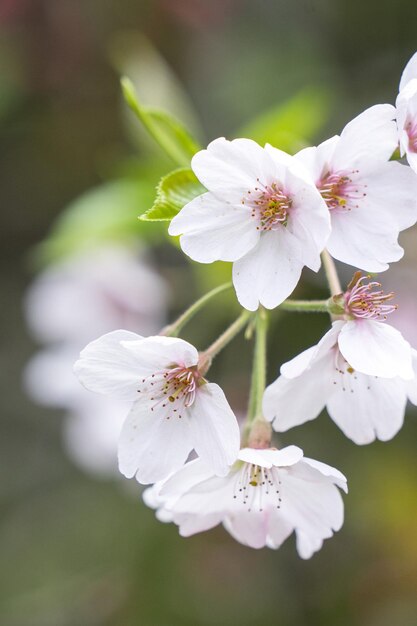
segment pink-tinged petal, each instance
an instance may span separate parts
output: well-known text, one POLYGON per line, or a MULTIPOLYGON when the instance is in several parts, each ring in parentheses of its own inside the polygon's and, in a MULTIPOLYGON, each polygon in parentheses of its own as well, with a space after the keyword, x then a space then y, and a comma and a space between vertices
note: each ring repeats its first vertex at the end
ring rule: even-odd
POLYGON ((387 162, 397 147, 398 140, 395 119, 395 108, 389 104, 378 104, 367 109, 348 123, 342 132, 332 158, 332 169, 336 171, 359 168, 363 171, 377 162, 387 162))
POLYGON ((406 65, 403 71, 399 85, 399 89, 401 92, 412 79, 417 79, 417 51, 410 59, 406 65))
POLYGON ((326 247, 333 258, 371 273, 377 273, 387 270, 390 262, 398 261, 405 253, 396 240, 397 236, 395 232, 388 237, 385 233, 380 234, 366 230, 361 215, 354 215, 353 211, 348 214, 344 213, 332 212, 332 231, 326 247))
POLYGON ((255 549, 260 549, 266 545, 268 529, 268 517, 262 512, 253 511, 245 512, 242 511, 236 514, 229 514, 226 519, 225 528, 238 542, 255 549))
POLYGON ((74 364, 74 372, 82 384, 89 390, 105 394, 112 394, 126 400, 133 400, 137 398, 138 381, 140 377, 144 375, 141 361, 137 359, 137 355, 129 351, 122 345, 122 341, 134 342, 141 338, 137 334, 122 330, 118 330, 107 334, 88 344, 80 355, 80 359, 74 364))
POLYGON ((302 257, 298 241, 283 229, 263 233, 256 247, 241 259, 234 263, 233 270, 233 280, 238 300, 244 308, 254 311, 261 304, 269 309, 275 308, 292 293, 299 280, 303 265, 302 257))
POLYGON ((263 409, 265 417, 273 423, 273 428, 278 432, 282 432, 316 418, 322 411, 333 391, 334 367, 334 355, 330 352, 317 361, 296 378, 288 379, 281 375, 275 382, 268 386, 264 394, 263 409))
POLYGON ((129 354, 134 355, 141 368, 145 376, 147 376, 175 365, 179 365, 185 368, 195 366, 199 360, 198 352, 194 346, 187 342, 179 338, 160 336, 155 336, 133 341, 125 341, 121 343, 129 354))
POLYGON ((150 400, 139 400, 133 406, 123 426, 119 441, 118 451, 119 467, 120 471, 128 478, 135 476, 139 483, 147 484, 166 479, 171 473, 179 469, 185 462, 192 449, 192 444, 190 440, 188 415, 184 414, 181 418, 171 415, 168 420, 166 409, 154 406, 154 402, 150 400))
POLYGON ((171 222, 169 229, 169 235, 181 235, 180 242, 182 250, 191 258, 201 263, 209 263, 219 260, 232 262, 240 258, 255 246, 259 239, 260 234, 257 228, 257 222, 251 215, 251 209, 239 203, 234 205, 226 203, 223 199, 217 199, 212 193, 206 193, 196 198, 185 206, 171 222))
POLYGON ((219 386, 212 383, 207 383, 198 388, 194 403, 190 409, 190 430, 193 446, 197 453, 216 475, 225 476, 237 458, 240 444, 240 433, 236 417, 231 409, 223 392, 219 386))
POLYGON ((298 446, 291 445, 281 449, 263 449, 245 448, 241 449, 238 456, 239 460, 255 465, 266 468, 270 468, 274 466, 278 466, 282 467, 286 466, 290 466, 300 461, 303 457, 303 452, 298 446))
POLYGON ((204 186, 221 200, 239 205, 243 197, 247 196, 247 192, 257 186, 258 179, 264 182, 268 182, 276 178, 276 167, 268 153, 254 141, 247 139, 236 139, 230 142, 224 138, 218 138, 210 143, 206 150, 199 151, 192 159, 191 166, 197 177, 204 186))
POLYGON ((406 387, 405 387, 408 398, 412 404, 417 405, 417 351, 414 349, 412 349, 412 364, 414 376, 411 380, 406 382, 406 387))
POLYGON ((361 373, 384 378, 393 378, 397 376, 406 380, 412 379, 414 375, 412 368, 411 349, 409 344, 402 336, 400 332, 388 324, 371 320, 357 320, 347 322, 340 332, 338 343, 341 353, 351 367, 361 373))
POLYGON ((339 384, 335 392, 328 401, 327 408, 329 415, 347 437, 359 445, 369 444, 377 438, 383 441, 391 440, 402 427, 407 399, 403 381, 396 378, 379 378, 354 372, 343 377, 349 379, 343 388, 339 384))

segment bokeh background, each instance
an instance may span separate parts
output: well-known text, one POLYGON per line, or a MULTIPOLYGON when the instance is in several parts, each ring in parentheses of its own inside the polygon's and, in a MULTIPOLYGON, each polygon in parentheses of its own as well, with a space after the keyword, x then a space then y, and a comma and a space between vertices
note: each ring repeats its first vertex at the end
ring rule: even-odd
MULTIPOLYGON (((117 77, 125 72, 133 79, 144 102, 169 109, 190 126, 203 144, 218 136, 250 135, 295 150, 306 141, 317 142, 339 131, 350 118, 373 103, 394 101, 402 67, 417 48, 415 0, 291 0, 0 0, 0 57, 1 335, 1 413, 0 623, 5 626, 246 626, 258 624, 288 626, 416 626, 417 622, 417 508, 416 473, 417 415, 410 410, 403 428, 393 441, 356 448, 325 416, 281 436, 281 442, 299 444, 308 455, 339 467, 349 478, 345 527, 307 563, 297 558, 292 538, 278 552, 250 550, 234 542, 221 528, 186 540, 178 536, 176 527, 159 523, 141 501, 139 486, 122 481, 114 471, 106 437, 102 455, 96 440, 102 436, 101 410, 85 412, 72 400, 55 409, 40 404, 60 405, 54 394, 67 375, 53 362, 36 380, 26 364, 42 351, 63 347, 74 351, 81 338, 70 338, 77 317, 103 276, 74 288, 74 276, 64 263, 81 262, 77 276, 84 279, 92 266, 87 256, 103 246, 140 247, 138 259, 150 272, 139 295, 127 280, 123 315, 129 309, 131 326, 170 319, 207 289, 223 281, 231 269, 220 264, 202 268, 188 263, 166 236, 165 227, 139 223, 135 217, 151 206, 155 182, 173 166, 146 137, 123 105, 117 77), (35 307, 34 278, 62 267, 75 301, 59 292, 59 271, 35 307), (85 429, 68 427, 77 412, 90 420, 85 429), (64 318, 62 335, 51 332, 59 312, 64 318), (134 298, 140 301, 137 319, 134 298), (154 282, 161 281, 157 297, 154 282)), ((275 377, 280 363, 317 341, 329 323, 325 316, 273 315, 271 322, 269 381, 275 377)), ((398 324, 417 347, 417 230, 402 235, 407 257, 386 274, 386 284, 398 291, 398 324)), ((211 378, 221 383, 237 413, 243 414, 248 392, 250 347, 238 338, 215 363, 211 378)), ((185 336, 204 348, 238 312, 232 293, 228 293, 187 328, 185 336)), ((306 272, 298 296, 326 296, 322 279, 306 272)))

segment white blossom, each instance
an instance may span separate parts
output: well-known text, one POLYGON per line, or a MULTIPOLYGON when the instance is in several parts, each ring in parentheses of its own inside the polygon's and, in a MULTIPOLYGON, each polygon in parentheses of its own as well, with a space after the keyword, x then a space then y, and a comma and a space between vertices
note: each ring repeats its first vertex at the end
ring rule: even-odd
POLYGON ((400 81, 399 92, 396 102, 400 151, 402 156, 406 155, 410 167, 417 173, 417 51, 405 67, 400 81))
POLYGON ((134 403, 122 428, 118 449, 120 471, 129 478, 135 476, 140 483, 151 483, 166 478, 168 474, 182 466, 193 449, 204 459, 216 474, 225 475, 238 454, 240 436, 237 421, 220 387, 205 380, 198 367, 199 355, 195 347, 182 339, 160 336, 143 338, 133 333, 121 330, 109 333, 90 343, 82 352, 74 367, 74 371, 84 386, 93 391, 113 396, 134 403))
POLYGON ((371 291, 376 283, 364 285, 362 279, 358 279, 344 296, 347 320, 334 322, 331 328, 316 346, 309 348, 281 367, 281 376, 265 390, 263 404, 264 416, 272 422, 275 430, 281 432, 317 417, 325 406, 331 418, 348 437, 358 444, 367 444, 377 438, 385 441, 391 439, 402 427, 407 397, 414 403, 417 399, 417 382, 415 376, 417 372, 417 352, 413 350, 398 331, 379 319, 392 312, 393 306, 386 304, 392 294, 371 291))
POLYGON ((389 160, 398 143, 395 115, 395 108, 388 104, 373 106, 355 118, 345 127, 340 136, 335 136, 316 147, 309 147, 299 152, 296 157, 308 170, 329 210, 331 221, 331 234, 326 247, 334 258, 369 272, 379 272, 388 269, 388 264, 401 258, 404 250, 398 244, 398 233, 417 222, 417 179, 408 166, 389 160))
POLYGON ((253 548, 267 547, 277 549, 295 531, 298 554, 306 560, 322 547, 323 540, 332 536, 343 525, 343 502, 337 487, 347 491, 346 478, 337 470, 323 463, 304 457, 301 448, 290 446, 281 450, 244 448, 239 453, 238 459, 226 477, 214 476, 206 464, 200 459, 188 463, 161 485, 155 487, 144 495, 145 502, 157 510, 157 517, 163 521, 172 521, 179 526, 180 534, 185 537, 210 529, 222 523, 228 532, 240 543, 253 548))
POLYGON ((253 141, 246 139, 227 140, 220 138, 209 144, 208 148, 196 154, 192 160, 192 167, 197 177, 208 191, 187 204, 172 221, 169 230, 170 235, 181 235, 180 242, 183 251, 194 260, 205 264, 220 260, 233 262, 233 280, 239 302, 248 310, 257 310, 259 303, 268 308, 277 307, 297 286, 303 266, 307 266, 317 272, 320 266, 320 256, 330 232, 330 222, 328 212, 306 172, 294 158, 268 145, 264 149, 253 141))

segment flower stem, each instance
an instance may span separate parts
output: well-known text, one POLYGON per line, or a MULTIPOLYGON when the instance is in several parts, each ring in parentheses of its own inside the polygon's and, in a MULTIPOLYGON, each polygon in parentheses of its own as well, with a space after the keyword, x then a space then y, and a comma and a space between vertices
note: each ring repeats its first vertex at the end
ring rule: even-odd
POLYGON ((326 248, 321 255, 323 264, 325 271, 326 276, 330 291, 332 296, 338 295, 342 293, 342 289, 337 272, 335 264, 332 258, 326 248))
POLYGON ((159 334, 162 335, 176 337, 180 332, 186 323, 191 320, 194 315, 202 308, 214 297, 220 293, 230 288, 233 285, 229 282, 215 288, 203 296, 194 303, 171 324, 167 325, 159 334))
POLYGON ((328 313, 328 300, 312 300, 308 301, 304 300, 289 300, 291 299, 285 301, 278 307, 282 310, 288 311, 303 312, 321 312, 328 313))
POLYGON ((260 308, 256 318, 256 333, 250 394, 248 412, 244 432, 243 441, 243 445, 248 445, 252 447, 264 448, 270 446, 271 432, 271 425, 263 418, 262 407, 263 394, 266 384, 266 351, 268 319, 265 309, 260 308))
POLYGON ((210 366, 213 359, 248 323, 253 314, 251 311, 243 310, 239 317, 203 352, 200 353, 199 366, 199 370, 202 375, 206 373, 210 366))

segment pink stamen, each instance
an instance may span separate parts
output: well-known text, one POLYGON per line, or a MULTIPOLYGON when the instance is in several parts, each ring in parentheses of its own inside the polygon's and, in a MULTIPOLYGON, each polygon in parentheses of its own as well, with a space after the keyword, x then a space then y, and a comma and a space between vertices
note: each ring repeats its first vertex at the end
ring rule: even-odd
POLYGON ((371 291, 382 286, 379 282, 374 281, 364 284, 364 280, 369 280, 371 276, 361 276, 358 271, 354 276, 347 290, 344 295, 346 313, 358 319, 370 319, 384 321, 388 315, 395 311, 399 307, 386 303, 394 297, 394 292, 386 294, 381 290, 371 291))
POLYGON ((315 185, 331 211, 337 210, 340 212, 347 212, 359 207, 358 202, 366 196, 366 193, 361 191, 358 184, 353 181, 350 175, 359 174, 358 169, 349 173, 343 172, 327 172, 315 185))
POLYGON ((259 186, 255 187, 253 191, 248 190, 248 196, 242 199, 242 204, 248 205, 252 210, 251 216, 258 221, 257 230, 267 231, 276 230, 282 226, 286 226, 289 214, 292 204, 292 200, 275 182, 270 185, 264 184, 257 179, 259 186))

